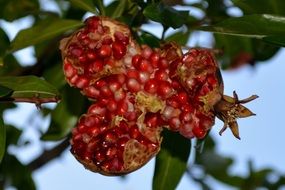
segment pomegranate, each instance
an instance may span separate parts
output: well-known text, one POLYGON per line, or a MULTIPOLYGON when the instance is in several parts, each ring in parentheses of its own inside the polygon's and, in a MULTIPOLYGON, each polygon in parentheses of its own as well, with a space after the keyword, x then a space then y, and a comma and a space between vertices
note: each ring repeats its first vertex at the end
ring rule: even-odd
POLYGON ((225 122, 225 126, 221 132, 225 130, 227 126, 231 128, 235 136, 239 138, 234 121, 238 117, 244 117, 252 115, 241 104, 250 101, 256 97, 238 101, 237 94, 233 99, 223 94, 223 83, 219 68, 212 51, 204 49, 191 49, 183 55, 181 48, 174 43, 162 44, 160 48, 151 48, 146 45, 138 45, 132 37, 129 27, 110 18, 93 16, 87 19, 83 28, 61 41, 60 48, 62 53, 64 74, 68 83, 72 86, 77 88, 93 102, 86 114, 80 117, 76 127, 72 132, 71 151, 78 160, 88 169, 106 175, 122 175, 140 168, 159 152, 162 140, 161 132, 164 128, 178 132, 186 138, 203 138, 214 124, 215 115, 225 122))

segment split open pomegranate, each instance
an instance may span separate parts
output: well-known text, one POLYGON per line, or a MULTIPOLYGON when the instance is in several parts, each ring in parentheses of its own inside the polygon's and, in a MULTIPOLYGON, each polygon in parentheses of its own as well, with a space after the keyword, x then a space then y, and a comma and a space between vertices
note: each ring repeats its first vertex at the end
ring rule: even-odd
MULTIPOLYGON (((229 111, 238 104, 246 102, 234 101, 223 95, 223 82, 218 65, 211 50, 201 49, 191 49, 183 55, 181 48, 174 43, 162 44, 160 48, 151 48, 146 45, 140 45, 133 39, 130 29, 125 25, 109 18, 92 16, 85 21, 85 26, 61 41, 60 48, 62 52, 64 73, 67 81, 70 85, 77 88, 93 102, 86 114, 81 117, 72 133, 71 146, 71 151, 80 162, 88 169, 107 175, 122 175, 140 168, 159 152, 162 140, 161 131, 165 128, 177 132, 189 139, 195 137, 200 139, 204 137, 214 124, 215 116, 219 117, 230 126, 232 122, 227 120, 229 111), (224 109, 225 105, 230 105, 227 110, 224 109)), ((231 117, 231 121, 242 115, 237 115, 231 117)), ((251 114, 244 114, 241 116, 248 116, 251 114)))

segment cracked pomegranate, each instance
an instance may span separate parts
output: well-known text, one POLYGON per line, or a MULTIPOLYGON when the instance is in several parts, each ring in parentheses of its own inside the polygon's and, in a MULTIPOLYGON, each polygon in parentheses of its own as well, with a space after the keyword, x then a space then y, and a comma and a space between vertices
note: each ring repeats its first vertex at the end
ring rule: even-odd
POLYGON ((248 102, 254 98, 239 101, 236 95, 234 99, 223 95, 223 83, 219 68, 211 51, 204 49, 190 49, 186 54, 182 53, 181 48, 174 43, 165 44, 158 48, 153 49, 145 45, 140 46, 134 40, 128 27, 123 24, 105 17, 98 17, 92 16, 85 21, 85 26, 69 37, 62 40, 60 47, 63 59, 63 68, 66 79, 70 85, 80 89, 82 93, 94 102, 90 107, 85 115, 81 116, 76 127, 72 132, 71 151, 80 162, 88 169, 107 175, 121 175, 138 169, 159 152, 162 139, 160 135, 163 128, 178 132, 187 138, 204 138, 208 131, 213 126, 216 115, 225 122, 225 126, 221 131, 225 130, 227 126, 231 128, 235 136, 239 138, 235 118, 250 116, 248 110, 239 104, 248 102))

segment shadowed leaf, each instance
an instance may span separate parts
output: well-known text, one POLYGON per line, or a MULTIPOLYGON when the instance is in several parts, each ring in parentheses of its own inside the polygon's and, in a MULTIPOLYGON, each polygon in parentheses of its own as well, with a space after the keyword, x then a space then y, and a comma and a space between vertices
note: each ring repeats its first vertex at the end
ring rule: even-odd
POLYGON ((15 39, 11 42, 11 46, 9 50, 11 52, 13 52, 26 47, 37 44, 46 40, 50 39, 70 30, 77 28, 83 25, 84 24, 80 21, 74 20, 61 19, 57 19, 57 20, 50 21, 49 23, 44 22, 40 24, 27 29, 22 30, 16 35, 15 39))
POLYGON ((9 97, 4 98, 8 98, 20 100, 26 100, 31 99, 31 100, 35 99, 36 100, 40 102, 38 103, 44 103, 45 101, 44 99, 50 98, 55 100, 55 101, 59 100, 59 93, 56 88, 51 85, 44 80, 34 76, 23 76, 19 77, 0 77, 0 85, 10 89, 14 91, 13 92, 9 97))
POLYGON ((98 12, 95 7, 92 1, 93 0, 70 0, 70 1, 72 4, 73 5, 79 8, 88 12, 94 13, 94 14, 98 15, 98 12))
POLYGON ((1 164, 6 148, 6 129, 4 125, 3 119, 1 117, 0 119, 0 164, 1 164))
POLYGON ((208 26, 200 27, 201 30, 231 35, 245 36, 249 37, 260 38, 265 38, 263 37, 274 35, 279 36, 283 36, 285 31, 285 17, 273 15, 265 14, 258 15, 256 14, 254 15, 249 15, 241 17, 234 18, 230 18, 211 26, 208 26))
POLYGON ((185 171, 186 171, 187 163, 190 153, 191 145, 191 141, 181 136, 180 134, 166 131, 163 136, 164 137, 161 149, 159 153, 156 158, 155 169, 153 180, 153 190, 175 189, 180 181, 185 171))
POLYGON ((144 15, 148 18, 152 20, 160 23, 165 26, 169 27, 178 28, 180 27, 187 22, 189 14, 189 11, 179 11, 173 8, 162 3, 154 3, 156 4, 151 4, 146 7, 143 12, 144 15))

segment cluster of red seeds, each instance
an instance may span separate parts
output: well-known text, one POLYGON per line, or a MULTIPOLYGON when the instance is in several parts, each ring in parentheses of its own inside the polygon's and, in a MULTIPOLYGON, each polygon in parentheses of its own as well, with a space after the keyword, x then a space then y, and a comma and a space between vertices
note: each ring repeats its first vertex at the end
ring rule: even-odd
POLYGON ((161 140, 160 133, 163 127, 173 131, 178 131, 184 136, 188 138, 196 137, 203 138, 214 123, 213 105, 221 98, 222 88, 222 82, 217 65, 210 50, 194 49, 183 55, 181 49, 173 43, 163 45, 162 47, 153 49, 145 45, 139 46, 133 39, 128 27, 116 21, 103 17, 91 17, 85 21, 85 27, 76 32, 72 36, 62 40, 61 47, 64 64, 64 72, 67 81, 70 85, 80 89, 82 93, 94 102, 86 114, 82 116, 73 132, 71 143, 72 147, 71 151, 76 157, 81 162, 89 169, 107 175, 117 175, 130 172, 137 169, 143 165, 159 151, 161 140))

